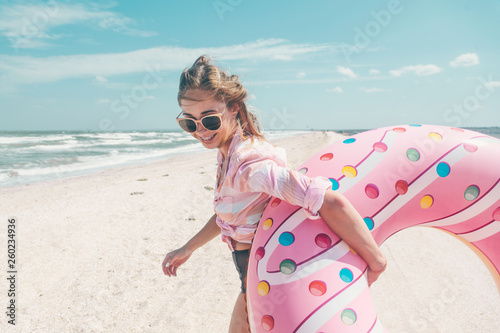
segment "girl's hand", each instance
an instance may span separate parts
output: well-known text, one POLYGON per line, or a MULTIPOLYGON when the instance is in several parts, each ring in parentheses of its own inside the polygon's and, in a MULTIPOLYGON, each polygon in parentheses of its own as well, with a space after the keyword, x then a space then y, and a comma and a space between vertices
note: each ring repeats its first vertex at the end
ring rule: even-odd
POLYGON ((162 269, 165 275, 172 276, 176 276, 177 268, 181 265, 185 263, 190 257, 192 253, 184 246, 167 254, 162 264, 162 269))
POLYGON ((367 278, 368 286, 371 286, 372 283, 376 281, 381 274, 386 270, 387 266, 387 260, 385 260, 385 264, 380 264, 379 267, 372 269, 369 265, 368 267, 367 274, 367 278))

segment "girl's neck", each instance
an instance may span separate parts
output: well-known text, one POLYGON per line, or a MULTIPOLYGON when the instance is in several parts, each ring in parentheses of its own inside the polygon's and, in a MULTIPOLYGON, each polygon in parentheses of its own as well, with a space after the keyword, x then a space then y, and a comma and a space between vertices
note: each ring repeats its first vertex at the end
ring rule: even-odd
POLYGON ((228 154, 229 148, 234 137, 235 133, 233 132, 225 141, 222 145, 222 146, 218 148, 222 156, 223 161, 226 160, 228 154))

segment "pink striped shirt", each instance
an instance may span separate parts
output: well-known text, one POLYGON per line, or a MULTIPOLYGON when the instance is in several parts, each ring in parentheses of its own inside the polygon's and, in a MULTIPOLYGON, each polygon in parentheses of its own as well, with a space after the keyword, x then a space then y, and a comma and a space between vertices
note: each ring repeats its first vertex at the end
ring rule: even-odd
POLYGON ((233 250, 231 239, 244 243, 251 243, 253 239, 259 221, 271 197, 277 197, 290 203, 304 208, 309 218, 314 219, 319 218, 318 210, 322 207, 325 191, 331 187, 331 182, 326 178, 322 177, 310 178, 286 167, 286 155, 284 149, 276 147, 267 142, 255 139, 252 145, 250 139, 242 141, 237 131, 233 138, 228 151, 228 160, 225 174, 223 170, 223 155, 219 152, 217 157, 218 167, 214 203, 214 210, 217 215, 216 222, 222 230, 222 239, 233 250))

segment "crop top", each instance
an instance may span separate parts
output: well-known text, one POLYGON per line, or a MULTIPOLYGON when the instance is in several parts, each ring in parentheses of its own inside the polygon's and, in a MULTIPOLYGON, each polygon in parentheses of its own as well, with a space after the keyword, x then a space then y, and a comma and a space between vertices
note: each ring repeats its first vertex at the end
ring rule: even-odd
POLYGON ((332 186, 331 182, 325 177, 310 178, 286 167, 286 154, 283 148, 276 147, 268 142, 256 139, 252 143, 250 139, 242 140, 237 130, 228 149, 228 161, 224 173, 223 166, 223 156, 220 150, 217 156, 218 166, 216 184, 214 196, 214 209, 217 216, 216 223, 221 229, 222 241, 226 242, 231 250, 233 250, 231 239, 244 243, 251 243, 262 215, 269 201, 272 196, 304 208, 309 219, 319 219, 318 211, 322 206, 326 190, 332 186))

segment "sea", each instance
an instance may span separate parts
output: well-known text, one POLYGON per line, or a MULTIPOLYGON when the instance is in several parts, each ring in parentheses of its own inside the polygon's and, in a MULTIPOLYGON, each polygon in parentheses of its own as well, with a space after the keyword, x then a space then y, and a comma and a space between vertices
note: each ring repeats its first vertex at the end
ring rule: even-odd
MULTIPOLYGON (((28 184, 49 180, 84 175, 112 168, 136 165, 141 165, 179 155, 197 153, 207 151, 200 142, 187 133, 178 131, 122 131, 118 132, 58 131, 0 131, 0 187, 28 184)), ((270 131, 265 133, 266 138, 270 140, 307 133, 309 131, 270 131)))
MULTIPOLYGON (((205 151, 201 143, 185 132, 173 131, 130 131, 108 132, 68 131, 0 131, 0 187, 28 184, 49 180, 84 175, 112 168, 136 165, 141 165, 179 155, 191 154, 205 151)), ((283 138, 307 133, 310 131, 269 131, 265 133, 267 140, 283 138)), ((500 138, 500 127, 486 127, 484 128, 468 128, 476 131, 500 138)), ((334 132, 351 135, 364 131, 360 130, 337 130, 334 132)))

